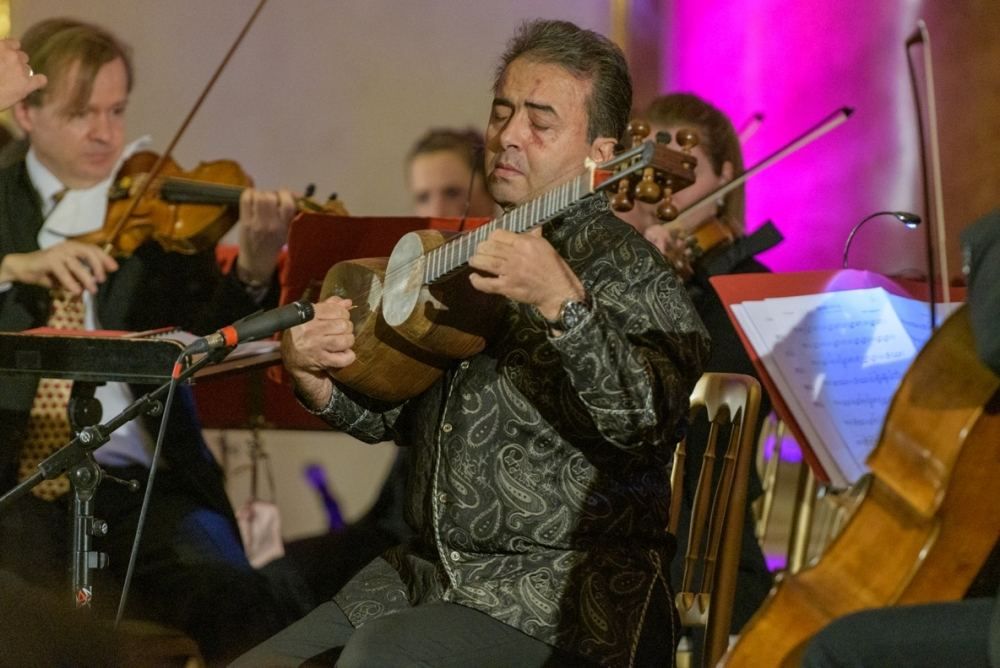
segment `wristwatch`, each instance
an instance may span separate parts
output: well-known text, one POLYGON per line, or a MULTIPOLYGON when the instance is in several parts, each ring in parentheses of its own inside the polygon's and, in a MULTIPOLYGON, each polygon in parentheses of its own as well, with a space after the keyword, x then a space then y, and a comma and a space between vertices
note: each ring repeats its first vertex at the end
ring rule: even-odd
POLYGON ((552 320, 544 319, 550 335, 559 332, 565 333, 573 329, 589 315, 591 311, 591 301, 588 295, 582 299, 570 298, 563 302, 555 319, 552 320))

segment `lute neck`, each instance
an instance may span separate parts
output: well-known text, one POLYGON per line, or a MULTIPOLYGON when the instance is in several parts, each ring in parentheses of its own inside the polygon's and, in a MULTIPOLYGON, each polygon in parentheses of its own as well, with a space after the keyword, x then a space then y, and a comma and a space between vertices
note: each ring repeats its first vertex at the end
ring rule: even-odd
POLYGON ((486 240, 490 233, 498 229, 521 233, 560 217, 573 205, 592 192, 592 172, 588 170, 570 181, 554 188, 539 197, 506 212, 499 217, 428 252, 425 257, 424 284, 431 284, 446 277, 466 265, 480 243, 486 240))

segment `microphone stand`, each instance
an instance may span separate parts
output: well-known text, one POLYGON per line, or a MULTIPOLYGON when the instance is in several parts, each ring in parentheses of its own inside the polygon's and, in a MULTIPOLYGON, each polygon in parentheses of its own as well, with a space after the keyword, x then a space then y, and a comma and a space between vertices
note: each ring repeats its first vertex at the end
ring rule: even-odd
POLYGON ((137 481, 123 481, 106 474, 94 459, 91 453, 109 440, 111 434, 120 427, 143 414, 155 415, 162 410, 161 398, 168 390, 172 382, 182 382, 207 365, 219 362, 231 352, 232 348, 221 348, 213 350, 183 370, 174 381, 169 381, 136 400, 118 415, 103 424, 92 424, 81 429, 72 440, 40 463, 34 473, 0 497, 0 514, 43 480, 53 479, 66 472, 74 488, 72 546, 72 590, 76 608, 90 608, 93 594, 90 571, 107 567, 107 553, 91 550, 91 537, 106 535, 108 528, 106 521, 93 517, 93 505, 97 487, 105 476, 127 486, 134 492, 140 487, 137 481))

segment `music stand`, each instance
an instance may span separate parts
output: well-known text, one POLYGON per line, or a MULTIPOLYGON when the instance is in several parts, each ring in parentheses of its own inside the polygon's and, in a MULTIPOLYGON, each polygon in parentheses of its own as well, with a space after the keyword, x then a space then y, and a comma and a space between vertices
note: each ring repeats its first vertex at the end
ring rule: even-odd
MULTIPOLYGON (((89 609, 93 598, 90 570, 107 567, 107 554, 91 549, 91 538, 107 534, 107 523, 93 516, 94 499, 98 485, 105 478, 128 487, 133 492, 139 489, 138 480, 126 481, 104 473, 91 453, 108 441, 111 433, 126 423, 145 413, 153 415, 163 410, 159 397, 168 392, 173 364, 184 347, 179 342, 165 339, 148 340, 139 338, 96 336, 94 332, 74 332, 48 333, 41 334, 22 333, 0 335, 0 363, 12 366, 0 366, 0 372, 12 375, 70 379, 74 381, 67 412, 75 437, 67 444, 39 463, 37 471, 0 497, 0 513, 43 480, 67 473, 73 489, 73 508, 71 562, 73 600, 77 608, 89 609), (148 379, 167 378, 159 388, 137 399, 121 413, 104 425, 99 425, 102 409, 95 395, 96 385, 108 382, 136 382, 136 378, 148 379), (173 354, 168 370, 164 372, 160 364, 164 354, 173 354), (38 353, 52 348, 61 352, 56 360, 38 353), (102 354, 95 361, 94 350, 99 350, 102 354), (144 354, 135 354, 138 344, 144 354), (27 354, 9 354, 18 350, 27 354)), ((181 373, 178 382, 184 382, 202 368, 222 359, 231 350, 221 349, 205 355, 181 373)))
MULTIPOLYGON (((878 273, 860 270, 842 269, 797 272, 736 274, 714 276, 709 279, 725 307, 728 316, 771 399, 775 411, 801 446, 803 457, 818 480, 825 484, 830 484, 830 476, 815 453, 816 444, 809 442, 785 399, 781 396, 773 379, 754 348, 733 311, 733 306, 742 302, 849 290, 880 287, 895 295, 925 300, 930 296, 927 283, 903 279, 890 278, 878 273)), ((958 289, 955 294, 957 300, 964 299, 964 290, 958 289)))

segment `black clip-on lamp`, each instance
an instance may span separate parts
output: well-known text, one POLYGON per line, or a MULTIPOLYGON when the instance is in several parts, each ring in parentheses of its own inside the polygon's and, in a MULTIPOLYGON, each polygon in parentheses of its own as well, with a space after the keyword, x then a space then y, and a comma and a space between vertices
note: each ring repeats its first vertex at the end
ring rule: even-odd
POLYGON ((874 218, 884 215, 889 215, 895 217, 909 229, 914 229, 920 225, 922 221, 920 217, 913 213, 901 211, 878 211, 867 216, 852 227, 846 240, 843 252, 842 268, 847 268, 849 251, 853 238, 860 228, 868 221, 874 218))

